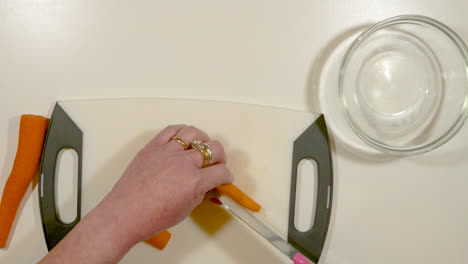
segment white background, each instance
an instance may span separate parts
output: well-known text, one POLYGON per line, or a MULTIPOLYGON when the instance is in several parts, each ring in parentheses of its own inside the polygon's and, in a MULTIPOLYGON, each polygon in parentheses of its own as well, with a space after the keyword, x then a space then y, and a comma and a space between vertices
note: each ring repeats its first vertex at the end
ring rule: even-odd
MULTIPOLYGON (((322 67, 328 56, 340 43, 374 23, 391 16, 412 13, 426 15, 442 21, 468 42, 467 1, 401 1, 354 0, 302 1, 201 0, 195 1, 128 1, 6 0, 0 2, 0 185, 1 191, 13 164, 20 115, 26 113, 50 116, 54 101, 91 98, 130 97, 162 97, 214 99, 277 106, 310 111, 318 111, 313 91, 318 88, 322 67)), ((336 211, 323 263, 468 263, 467 185, 466 172, 456 168, 466 168, 468 147, 462 144, 454 155, 433 155, 417 164, 424 171, 413 177, 404 174, 405 165, 410 168, 415 160, 392 162, 404 169, 385 170, 375 175, 379 165, 354 158, 341 158, 338 153, 336 211), (428 178, 424 174, 438 173, 428 178)), ((46 253, 39 217, 30 217, 38 214, 37 189, 30 189, 14 231, 9 250, 0 250, 0 263, 34 263, 46 253)))

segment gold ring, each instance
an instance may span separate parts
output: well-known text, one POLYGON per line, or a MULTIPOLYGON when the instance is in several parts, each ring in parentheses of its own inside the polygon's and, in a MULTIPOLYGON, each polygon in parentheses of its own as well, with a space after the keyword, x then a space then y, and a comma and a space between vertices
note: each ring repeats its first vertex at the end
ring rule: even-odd
POLYGON ((184 141, 177 137, 173 137, 172 140, 176 140, 177 141, 182 145, 185 150, 188 150, 189 148, 189 147, 184 141))
POLYGON ((203 157, 203 163, 202 168, 204 168, 210 165, 210 164, 213 159, 213 154, 211 150, 210 149, 209 145, 198 140, 195 140, 191 142, 191 148, 198 150, 202 155, 203 157))

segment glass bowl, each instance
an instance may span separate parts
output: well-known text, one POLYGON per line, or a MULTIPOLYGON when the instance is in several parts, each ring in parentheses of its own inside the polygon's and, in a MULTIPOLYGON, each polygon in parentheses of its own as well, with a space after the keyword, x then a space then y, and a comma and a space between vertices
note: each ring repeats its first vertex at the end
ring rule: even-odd
POLYGON ((468 114, 468 53, 465 44, 457 34, 445 25, 431 18, 417 15, 404 15, 387 19, 374 25, 356 38, 347 51, 341 65, 339 80, 339 88, 340 106, 350 126, 359 137, 370 146, 380 151, 403 155, 424 153, 440 146, 454 136, 461 127, 468 114))

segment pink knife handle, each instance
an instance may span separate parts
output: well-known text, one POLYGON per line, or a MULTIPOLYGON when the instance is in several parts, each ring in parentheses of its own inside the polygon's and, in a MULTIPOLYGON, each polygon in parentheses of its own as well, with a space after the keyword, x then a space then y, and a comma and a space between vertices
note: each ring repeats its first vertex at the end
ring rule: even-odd
POLYGON ((297 253, 292 259, 295 264, 313 264, 313 262, 312 262, 306 258, 306 257, 299 253, 297 253))

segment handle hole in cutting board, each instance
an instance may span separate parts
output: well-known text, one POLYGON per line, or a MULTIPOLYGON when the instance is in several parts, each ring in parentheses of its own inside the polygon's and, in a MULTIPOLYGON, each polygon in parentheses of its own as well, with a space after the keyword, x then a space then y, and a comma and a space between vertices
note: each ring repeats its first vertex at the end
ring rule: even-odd
POLYGON ((297 230, 301 232, 306 232, 312 229, 314 223, 314 219, 316 207, 316 200, 317 178, 318 174, 316 161, 312 159, 304 159, 299 162, 297 170, 296 198, 295 207, 294 225, 297 230))
POLYGON ((78 180, 78 164, 79 158, 77 152, 70 148, 64 148, 57 154, 57 164, 55 174, 55 207, 59 220, 65 224, 73 222, 77 216, 77 212, 78 180))

